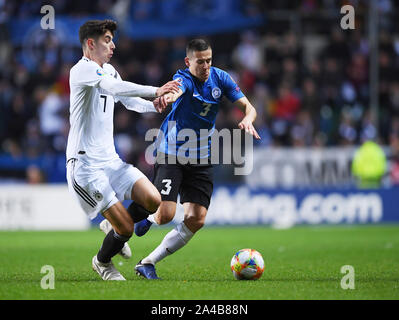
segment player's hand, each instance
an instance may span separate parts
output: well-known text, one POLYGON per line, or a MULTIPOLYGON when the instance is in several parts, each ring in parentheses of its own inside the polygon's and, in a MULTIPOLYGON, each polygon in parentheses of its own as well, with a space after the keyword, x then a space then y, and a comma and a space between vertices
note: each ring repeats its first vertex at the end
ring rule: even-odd
POLYGON ((168 82, 161 87, 157 89, 156 93, 157 97, 163 96, 164 94, 171 93, 177 93, 179 89, 179 83, 175 80, 168 82))
POLYGON ((259 135, 253 125, 251 121, 244 118, 238 125, 238 127, 242 130, 246 130, 244 131, 254 136, 257 140, 261 139, 259 135))
POLYGON ((166 103, 169 105, 173 104, 178 98, 180 95, 180 89, 178 93, 168 93, 164 95, 166 103))
POLYGON ((167 108, 168 104, 166 96, 165 95, 160 97, 159 97, 154 100, 153 103, 156 110, 160 113, 161 113, 167 108))

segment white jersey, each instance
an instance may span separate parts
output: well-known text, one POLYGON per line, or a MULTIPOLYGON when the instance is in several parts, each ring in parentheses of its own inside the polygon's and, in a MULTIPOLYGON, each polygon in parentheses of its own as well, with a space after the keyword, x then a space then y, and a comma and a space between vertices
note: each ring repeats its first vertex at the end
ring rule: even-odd
POLYGON ((84 57, 70 69, 70 128, 66 153, 66 159, 78 158, 78 154, 85 156, 80 159, 87 164, 100 167, 106 162, 119 158, 114 146, 113 131, 114 102, 119 100, 124 104, 127 109, 134 110, 140 112, 156 112, 152 102, 138 98, 130 98, 133 96, 145 96, 149 97, 154 96, 157 88, 137 85, 122 80, 117 72, 112 65, 105 63, 101 68, 96 62, 84 57), (131 88, 139 88, 138 92, 132 92, 131 88), (116 96, 115 93, 119 93, 122 96, 116 96), (110 90, 105 90, 104 87, 110 90))

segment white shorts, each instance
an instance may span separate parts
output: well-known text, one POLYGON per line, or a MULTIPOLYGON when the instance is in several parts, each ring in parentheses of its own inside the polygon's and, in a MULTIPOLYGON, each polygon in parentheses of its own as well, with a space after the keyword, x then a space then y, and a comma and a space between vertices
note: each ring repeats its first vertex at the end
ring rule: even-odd
POLYGON ((76 159, 71 159, 67 165, 67 179, 69 191, 74 195, 83 209, 90 219, 94 219, 99 212, 103 212, 119 201, 127 200, 131 200, 131 191, 136 181, 145 176, 142 172, 135 167, 122 161, 118 158, 108 163, 102 167, 95 167, 89 166, 76 159))

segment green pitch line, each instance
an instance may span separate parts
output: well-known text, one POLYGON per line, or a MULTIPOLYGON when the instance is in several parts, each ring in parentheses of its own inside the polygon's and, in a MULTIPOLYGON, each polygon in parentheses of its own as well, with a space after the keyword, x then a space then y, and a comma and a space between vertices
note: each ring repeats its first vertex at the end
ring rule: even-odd
POLYGON ((286 230, 276 230, 265 227, 205 227, 183 249, 168 257, 157 265, 157 273, 164 280, 156 281, 144 280, 135 275, 133 269, 136 263, 158 245, 171 226, 153 229, 142 238, 132 237, 129 242, 134 256, 128 261, 118 256, 114 258, 114 264, 126 278, 127 282, 104 282, 91 268, 91 259, 98 250, 104 235, 101 231, 95 229, 83 232, 0 232, 0 299, 173 299, 232 299, 236 300, 247 299, 255 300, 278 299, 399 299, 399 225, 368 226, 339 226, 297 227, 286 230), (259 281, 236 281, 230 270, 230 261, 234 253, 241 248, 254 248, 262 254, 265 261, 265 272, 259 281), (354 267, 354 289, 342 290, 341 281, 346 274, 340 271, 345 264, 354 267), (42 278, 50 274, 39 272, 45 264, 54 267, 54 289, 41 289, 42 278))

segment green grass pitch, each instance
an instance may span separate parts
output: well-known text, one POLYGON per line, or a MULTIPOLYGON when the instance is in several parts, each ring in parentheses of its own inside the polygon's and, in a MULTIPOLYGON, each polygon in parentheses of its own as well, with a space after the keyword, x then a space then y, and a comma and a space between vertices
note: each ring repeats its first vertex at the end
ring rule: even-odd
POLYGON ((118 256, 114 258, 115 265, 129 281, 122 282, 105 282, 91 269, 91 259, 97 252, 104 235, 98 228, 80 232, 0 232, 0 299, 96 299, 202 300, 225 299, 229 300, 306 299, 399 299, 399 225, 364 225, 360 226, 299 226, 285 230, 277 230, 266 227, 204 227, 183 249, 168 257, 157 265, 157 271, 162 280, 150 281, 138 277, 133 270, 135 264, 158 244, 171 227, 154 228, 143 238, 132 237, 129 242, 133 255, 129 261, 118 256), (230 261, 234 253, 241 248, 253 248, 261 253, 265 261, 265 272, 259 281, 236 281, 230 270, 230 261), (55 271, 55 289, 41 289, 41 279, 46 275, 40 272, 43 265, 51 265, 55 271), (352 265, 355 273, 355 289, 341 289, 341 279, 346 275, 340 272, 343 265, 352 265))

